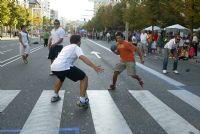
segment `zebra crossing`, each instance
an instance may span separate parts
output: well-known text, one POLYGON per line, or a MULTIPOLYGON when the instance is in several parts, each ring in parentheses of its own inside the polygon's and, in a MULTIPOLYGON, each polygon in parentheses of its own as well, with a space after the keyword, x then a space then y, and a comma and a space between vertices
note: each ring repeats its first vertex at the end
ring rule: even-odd
MULTIPOLYGON (((60 90, 60 95, 63 99, 57 103, 50 103, 50 99, 53 93, 51 90, 43 90, 40 97, 37 101, 25 123, 21 129, 13 130, 6 130, 0 129, 0 134, 3 133, 19 132, 21 134, 58 134, 62 131, 72 131, 76 134, 80 134, 79 128, 60 128, 60 123, 62 119, 62 113, 65 90, 60 90)), ((106 90, 88 90, 87 94, 90 100, 90 105, 91 117, 93 121, 96 134, 135 134, 134 130, 131 130, 129 125, 121 112, 119 107, 115 103, 114 99, 112 97, 110 92, 106 90)), ((128 92, 143 108, 159 125, 166 133, 171 134, 200 134, 200 130, 199 130, 183 117, 154 95, 150 91, 146 90, 129 90, 128 92)), ((200 112, 200 97, 186 90, 168 90, 168 92, 179 99, 183 102, 189 104, 193 108, 200 112)), ((20 90, 0 90, 0 115, 16 97, 20 94, 20 90)))

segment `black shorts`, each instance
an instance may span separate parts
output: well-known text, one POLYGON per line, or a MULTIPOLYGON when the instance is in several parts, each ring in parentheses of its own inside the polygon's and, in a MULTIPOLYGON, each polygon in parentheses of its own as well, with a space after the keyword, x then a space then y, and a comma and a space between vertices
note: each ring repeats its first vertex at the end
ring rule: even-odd
POLYGON ((57 45, 55 46, 50 48, 49 52, 48 59, 54 60, 58 55, 58 53, 62 50, 63 46, 61 45, 57 45))
POLYGON ((65 76, 66 77, 75 82, 79 80, 83 80, 85 78, 86 74, 81 70, 75 66, 72 67, 71 66, 69 70, 61 71, 53 71, 53 73, 57 76, 59 80, 63 82, 65 80, 65 76))

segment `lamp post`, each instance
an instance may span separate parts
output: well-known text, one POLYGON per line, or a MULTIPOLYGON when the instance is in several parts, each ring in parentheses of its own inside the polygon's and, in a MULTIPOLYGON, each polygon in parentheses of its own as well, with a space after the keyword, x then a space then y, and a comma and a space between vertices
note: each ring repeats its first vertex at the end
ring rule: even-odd
MULTIPOLYGON (((129 24, 126 20, 125 25, 125 40, 128 40, 128 34, 129 28, 129 24)), ((126 8, 129 8, 129 4, 130 3, 126 2, 126 8)))

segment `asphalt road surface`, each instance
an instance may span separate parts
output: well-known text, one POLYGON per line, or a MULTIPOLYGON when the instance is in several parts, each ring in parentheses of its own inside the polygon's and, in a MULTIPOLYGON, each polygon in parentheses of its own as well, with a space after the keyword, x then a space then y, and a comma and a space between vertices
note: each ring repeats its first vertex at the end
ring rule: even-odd
MULTIPOLYGON (((50 104, 50 99, 53 93, 53 87, 56 77, 54 76, 49 76, 50 66, 50 62, 47 58, 48 53, 48 49, 44 48, 42 44, 31 44, 31 52, 28 64, 23 64, 19 54, 17 40, 0 41, 0 134, 91 134, 200 134, 200 66, 187 61, 180 61, 178 65, 178 70, 181 74, 174 74, 171 69, 172 67, 172 60, 168 65, 169 74, 162 74, 162 65, 163 57, 158 55, 148 55, 145 59, 145 65, 139 63, 138 55, 136 56, 137 62, 137 73, 141 76, 144 81, 144 88, 141 88, 137 81, 130 78, 125 71, 120 75, 117 84, 117 89, 114 91, 109 91, 106 89, 110 86, 114 65, 119 61, 119 57, 111 52, 109 48, 114 42, 107 43, 104 41, 92 40, 83 38, 81 46, 85 55, 95 63, 102 66, 104 72, 99 74, 79 60, 74 64, 78 67, 85 71, 89 78, 89 82, 87 94, 90 100, 90 107, 87 109, 82 109, 76 106, 76 102, 79 96, 79 82, 75 83, 66 79, 61 89, 60 95, 62 99, 58 103, 50 104), (185 70, 190 68, 189 72, 185 70)), ((69 44, 69 39, 67 36, 64 41, 65 45, 69 44)), ((35 38, 31 42, 39 40, 35 38)))

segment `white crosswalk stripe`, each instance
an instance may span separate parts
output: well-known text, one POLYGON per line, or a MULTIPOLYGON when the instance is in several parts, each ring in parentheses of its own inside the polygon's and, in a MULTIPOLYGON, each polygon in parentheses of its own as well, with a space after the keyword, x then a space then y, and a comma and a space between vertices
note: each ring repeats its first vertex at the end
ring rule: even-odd
MULTIPOLYGON (((24 126, 20 133, 21 134, 58 134, 59 132, 61 118, 63 102, 63 99, 61 99, 62 100, 56 103, 52 104, 51 105, 50 98, 52 97, 53 93, 51 90, 46 90, 48 91, 43 91, 39 99, 33 109, 24 126)), ((60 91, 59 93, 61 97, 62 98, 64 98, 64 92, 66 91, 60 91)))
MULTIPOLYGON (((121 108, 117 106, 109 91, 105 90, 88 90, 87 93, 90 103, 91 116, 96 134, 131 134, 135 133, 134 130, 131 130, 129 125, 119 109, 121 108)), ((14 130, 0 130, 0 132, 9 132, 13 131, 20 132, 20 134, 59 134, 62 130, 66 132, 72 128, 60 128, 61 117, 63 109, 63 105, 64 95, 65 91, 61 90, 58 94, 62 97, 61 101, 55 103, 51 103, 50 100, 53 94, 53 90, 44 90, 33 108, 33 109, 26 121, 21 130, 20 129, 14 130)), ((147 90, 129 90, 129 92, 133 98, 137 100, 137 101, 148 113, 159 125, 166 133, 171 134, 200 134, 200 131, 196 128, 167 105, 147 90)), ((195 109, 200 110, 200 97, 186 90, 167 90, 176 97, 177 97, 182 101, 190 105, 195 109)), ((3 111, 14 99, 21 91, 15 90, 0 90, 0 111, 3 111)), ((74 129, 73 131, 78 133, 80 128, 76 128, 76 132, 74 129)))
POLYGON ((190 105, 200 111, 200 97, 199 97, 196 95, 186 90, 168 90, 169 92, 178 97, 182 100, 190 105))
POLYGON ((112 98, 107 90, 88 90, 87 92, 88 96, 90 99, 90 106, 92 114, 92 116, 96 132, 96 134, 132 134, 132 133, 129 127, 118 108, 117 107, 112 98))
POLYGON ((18 90, 0 90, 0 112, 4 112, 3 111, 10 103, 10 101, 11 103, 13 99, 17 96, 20 91, 18 90))
POLYGON ((139 91, 133 91, 129 90, 129 91, 131 94, 144 108, 160 125, 168 134, 191 134, 189 133, 195 134, 199 134, 200 132, 199 130, 198 130, 185 120, 169 107, 161 101, 148 91, 147 90, 139 91))

